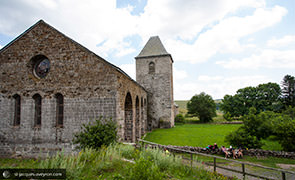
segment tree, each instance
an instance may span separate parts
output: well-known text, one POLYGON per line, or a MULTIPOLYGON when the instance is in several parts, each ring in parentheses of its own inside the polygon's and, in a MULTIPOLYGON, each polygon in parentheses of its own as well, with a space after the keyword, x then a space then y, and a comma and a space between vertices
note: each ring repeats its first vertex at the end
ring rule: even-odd
POLYGON ((288 75, 286 75, 283 79, 281 86, 282 88, 282 99, 283 103, 286 107, 290 106, 295 107, 295 80, 294 76, 288 75))
POLYGON ((209 122, 213 120, 212 118, 216 116, 216 105, 214 101, 211 96, 206 94, 203 92, 201 93, 196 95, 192 97, 190 101, 187 104, 188 114, 196 115, 200 120, 202 122, 209 122))
POLYGON ((233 96, 229 95, 225 95, 223 101, 222 99, 223 105, 222 103, 221 108, 225 114, 228 112, 232 117, 238 117, 243 116, 248 114, 251 107, 255 107, 257 114, 261 112, 268 111, 280 111, 281 106, 280 105, 280 100, 281 90, 279 85, 275 83, 268 83, 266 84, 261 84, 256 87, 246 87, 238 90, 237 93, 233 96))
MULTIPOLYGON (((239 96, 237 95, 231 96, 233 95, 225 95, 220 106, 221 110, 226 114, 230 115, 232 117, 237 117, 241 116, 245 114, 245 108, 243 102, 239 96)), ((229 116, 228 118, 230 118, 229 116)))
POLYGON ((75 134, 73 142, 75 144, 79 144, 79 145, 82 149, 89 148, 97 149, 104 145, 107 146, 117 140, 117 127, 116 122, 111 119, 103 119, 101 116, 100 119, 96 120, 94 124, 88 123, 90 124, 83 124, 82 129, 82 131, 77 134, 75 134))

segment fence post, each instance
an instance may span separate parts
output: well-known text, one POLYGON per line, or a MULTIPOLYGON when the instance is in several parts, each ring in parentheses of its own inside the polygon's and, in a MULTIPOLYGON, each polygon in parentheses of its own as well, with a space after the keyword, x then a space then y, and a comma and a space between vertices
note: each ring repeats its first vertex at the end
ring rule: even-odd
POLYGON ((214 172, 216 172, 216 157, 214 157, 214 172))
POLYGON ((282 172, 282 180, 286 180, 285 172, 282 172))
POLYGON ((189 154, 191 155, 191 167, 192 169, 193 159, 193 154, 189 154))
POLYGON ((242 168, 243 178, 245 180, 245 175, 246 177, 245 170, 245 164, 242 164, 242 168))

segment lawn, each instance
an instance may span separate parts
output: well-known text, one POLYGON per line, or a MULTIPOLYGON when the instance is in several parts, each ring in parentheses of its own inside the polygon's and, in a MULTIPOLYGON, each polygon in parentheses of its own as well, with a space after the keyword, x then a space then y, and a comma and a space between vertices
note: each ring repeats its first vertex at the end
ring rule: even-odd
POLYGON ((158 129, 154 130, 145 137, 145 140, 165 145, 191 146, 206 147, 210 144, 216 143, 220 146, 224 145, 228 147, 229 145, 228 143, 224 142, 225 136, 231 132, 236 130, 242 125, 238 124, 184 124, 182 125, 177 125, 173 128, 167 129, 158 129))
MULTIPOLYGON (((224 142, 225 136, 234 131, 238 129, 238 128, 243 125, 239 124, 177 124, 174 128, 166 129, 158 129, 154 130, 145 137, 145 140, 165 145, 191 146, 200 147, 206 147, 210 144, 212 145, 216 142, 220 147, 223 145, 229 147, 230 144, 224 142)), ((277 141, 272 138, 267 139, 262 141, 265 145, 262 146, 262 149, 267 150, 281 151, 282 149, 281 145, 277 141)))

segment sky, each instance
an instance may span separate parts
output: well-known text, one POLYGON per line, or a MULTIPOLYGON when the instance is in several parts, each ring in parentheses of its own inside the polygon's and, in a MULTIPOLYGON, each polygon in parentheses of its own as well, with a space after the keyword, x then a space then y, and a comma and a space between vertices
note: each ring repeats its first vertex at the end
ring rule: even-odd
POLYGON ((151 36, 159 36, 167 52, 171 54, 173 59, 174 95, 174 100, 188 100, 193 96, 202 92, 210 95, 215 99, 222 99, 226 94, 234 95, 238 89, 259 84, 271 82, 280 84, 285 75, 295 75, 295 0, 289 0, 161 0, 0 0, 0 49, 41 19, 111 63, 119 67, 135 80, 135 59, 151 36))

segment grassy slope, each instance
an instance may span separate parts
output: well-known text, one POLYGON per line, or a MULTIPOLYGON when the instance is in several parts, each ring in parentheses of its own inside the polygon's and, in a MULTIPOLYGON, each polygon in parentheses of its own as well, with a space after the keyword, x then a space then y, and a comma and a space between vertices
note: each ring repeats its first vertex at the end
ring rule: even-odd
POLYGON ((230 145, 224 142, 224 137, 229 133, 236 130, 242 125, 225 125, 219 124, 221 125, 205 124, 185 124, 183 125, 177 125, 176 127, 169 129, 155 129, 152 133, 148 133, 145 139, 146 140, 158 143, 160 144, 186 146, 184 145, 192 146, 205 147, 209 144, 213 144, 216 142, 219 146, 223 145, 228 146, 230 145))
POLYGON ((175 100, 175 103, 180 107, 178 108, 186 109, 186 105, 188 101, 189 100, 175 100))

